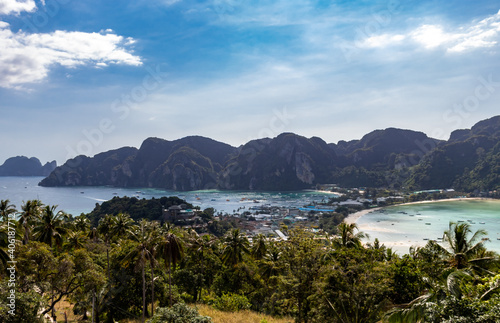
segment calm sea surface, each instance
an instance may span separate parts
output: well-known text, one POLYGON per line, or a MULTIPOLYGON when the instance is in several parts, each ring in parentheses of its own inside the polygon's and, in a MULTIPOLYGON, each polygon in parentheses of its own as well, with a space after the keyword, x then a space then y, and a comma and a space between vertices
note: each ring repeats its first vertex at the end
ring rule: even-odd
MULTIPOLYGON (((213 207, 219 212, 226 213, 232 213, 238 210, 247 210, 251 207, 266 204, 291 207, 300 207, 315 202, 327 201, 331 194, 312 191, 288 192, 279 193, 273 192, 218 191, 214 190, 204 191, 180 192, 147 188, 82 187, 41 187, 37 185, 44 177, 0 177, 0 199, 9 199, 19 210, 24 201, 32 199, 39 199, 44 203, 50 205, 59 205, 58 209, 76 215, 92 211, 96 204, 104 202, 116 196, 135 196, 139 198, 146 198, 168 196, 177 196, 202 209, 213 207)), ((376 237, 386 245, 391 247, 400 254, 407 253, 410 246, 423 246, 427 243, 427 239, 438 240, 447 228, 450 221, 461 221, 470 223, 473 230, 486 229, 490 241, 485 244, 490 250, 500 251, 500 201, 455 201, 397 206, 384 208, 382 212, 373 212, 360 218, 357 223, 361 230, 369 234, 372 242, 376 237)))
POLYGON ((485 244, 488 249, 500 252, 500 215, 500 201, 482 200, 464 200, 462 201, 448 201, 388 207, 368 214, 358 219, 357 224, 361 231, 368 233, 372 242, 376 237, 387 246, 391 247, 400 254, 407 253, 410 246, 423 246, 430 240, 438 240, 443 237, 443 232, 448 229, 450 221, 469 223, 473 232, 479 229, 487 230, 487 236, 490 240, 485 244))
POLYGON ((24 201, 35 199, 41 200, 44 204, 53 205, 59 205, 58 209, 74 215, 78 215, 92 211, 96 204, 109 200, 116 196, 135 196, 139 198, 159 198, 165 196, 177 196, 202 209, 213 207, 219 212, 226 213, 232 213, 245 208, 245 210, 253 206, 268 204, 279 206, 289 206, 300 207, 315 202, 327 201, 332 194, 313 191, 287 192, 255 192, 233 191, 219 191, 215 190, 183 192, 146 188, 86 187, 41 187, 37 185, 44 177, 0 177, 0 200, 9 199, 19 210, 24 201))

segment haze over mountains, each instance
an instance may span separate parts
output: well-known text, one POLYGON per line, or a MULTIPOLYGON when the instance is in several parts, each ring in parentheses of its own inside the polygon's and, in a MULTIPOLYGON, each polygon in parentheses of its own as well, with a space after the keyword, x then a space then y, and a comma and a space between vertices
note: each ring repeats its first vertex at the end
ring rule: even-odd
POLYGON ((444 188, 453 188, 466 191, 495 189, 500 186, 500 115, 478 123, 470 129, 464 129, 453 132, 448 141, 434 139, 421 132, 391 128, 370 132, 359 140, 341 141, 336 144, 329 144, 317 137, 307 138, 291 133, 283 133, 276 137, 253 140, 239 147, 235 147, 204 137, 192 136, 172 141, 155 138, 147 138, 139 148, 125 147, 101 153, 93 157, 79 156, 56 168, 48 177, 41 181, 41 186, 85 186, 108 185, 120 187, 150 187, 177 190, 221 189, 230 190, 295 190, 311 188, 318 184, 333 183, 345 187, 383 187, 421 189, 444 188))

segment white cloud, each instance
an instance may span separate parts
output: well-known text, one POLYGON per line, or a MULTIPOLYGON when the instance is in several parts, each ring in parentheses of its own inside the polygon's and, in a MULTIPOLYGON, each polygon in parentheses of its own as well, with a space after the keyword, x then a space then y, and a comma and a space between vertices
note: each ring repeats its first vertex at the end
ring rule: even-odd
POLYGON ((363 42, 360 46, 362 47, 371 48, 375 48, 386 47, 392 45, 401 43, 402 41, 406 39, 406 36, 402 35, 393 35, 383 34, 381 35, 373 36, 366 39, 363 42))
POLYGON ((35 0, 0 0, 0 14, 6 14, 4 15, 14 14, 18 14, 25 11, 27 12, 31 12, 35 10, 36 10, 36 5, 34 1, 35 0))
POLYGON ((462 26, 454 30, 450 30, 444 26, 435 24, 425 24, 409 32, 405 35, 399 34, 384 34, 368 37, 358 45, 362 48, 384 48, 390 46, 399 45, 409 41, 416 43, 424 48, 429 50, 442 48, 451 53, 457 53, 475 49, 492 47, 496 45, 500 36, 500 10, 499 12, 485 19, 462 26))
POLYGON ((46 78, 51 67, 57 64, 70 68, 85 65, 92 65, 100 67, 110 64, 121 64, 137 66, 142 64, 140 57, 134 55, 125 47, 132 43, 131 39, 109 33, 93 33, 62 31, 56 31, 52 33, 27 34, 21 31, 15 33, 10 30, 7 23, 0 21, 0 87, 13 88, 18 88, 27 83, 39 82, 46 78))

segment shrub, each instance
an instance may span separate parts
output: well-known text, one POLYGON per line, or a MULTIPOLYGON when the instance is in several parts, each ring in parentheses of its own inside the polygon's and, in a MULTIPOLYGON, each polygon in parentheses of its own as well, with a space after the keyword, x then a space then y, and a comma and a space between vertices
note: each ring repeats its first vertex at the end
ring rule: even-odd
POLYGON ((146 322, 151 323, 211 323, 212 319, 207 316, 201 316, 196 309, 192 308, 185 304, 181 303, 177 303, 170 308, 158 308, 155 314, 151 319, 146 322))
POLYGON ((218 297, 214 300, 213 300, 211 305, 218 310, 230 312, 237 312, 235 311, 250 309, 251 305, 249 301, 245 296, 237 294, 229 293, 224 293, 222 296, 218 297))

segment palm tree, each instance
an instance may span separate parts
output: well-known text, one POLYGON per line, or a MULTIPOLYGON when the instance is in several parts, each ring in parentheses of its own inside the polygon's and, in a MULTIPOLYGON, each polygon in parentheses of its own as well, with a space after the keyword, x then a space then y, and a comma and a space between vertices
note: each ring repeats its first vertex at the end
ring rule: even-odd
POLYGON ((277 276, 282 270, 280 263, 281 257, 281 253, 280 249, 275 246, 271 246, 262 260, 260 267, 261 276, 267 281, 273 276, 277 276))
POLYGON ((111 237, 125 238, 129 235, 134 234, 132 233, 136 228, 135 223, 133 219, 131 219, 129 214, 124 213, 120 213, 115 216, 111 218, 111 222, 110 231, 111 237))
POLYGON ((333 243, 335 247, 346 248, 357 248, 362 246, 362 239, 369 238, 369 235, 362 232, 354 233, 358 228, 355 223, 351 223, 341 222, 337 227, 338 237, 334 239, 333 243))
POLYGON ((168 223, 163 227, 163 231, 160 238, 159 249, 165 261, 165 265, 168 266, 169 285, 170 305, 172 306, 171 276, 172 268, 175 268, 177 263, 183 256, 183 243, 180 237, 168 223))
POLYGON ((0 262, 6 265, 10 258, 6 250, 8 246, 8 228, 6 223, 0 223, 0 262))
POLYGON ((384 315, 384 321, 391 323, 413 323, 424 322, 426 311, 430 306, 437 304, 450 297, 461 299, 464 295, 466 282, 473 280, 473 277, 466 271, 449 269, 442 274, 442 275, 438 280, 433 280, 424 277, 424 281, 427 291, 425 294, 418 297, 409 303, 400 305, 391 310, 384 315))
POLYGON ((55 212, 57 205, 51 206, 47 205, 42 211, 42 215, 35 225, 34 230, 34 235, 36 240, 47 244, 52 247, 54 243, 59 247, 62 245, 63 237, 67 232, 67 229, 65 228, 65 224, 62 218, 64 213, 60 212, 55 212))
MULTIPOLYGON (((125 258, 125 264, 127 265, 132 262, 135 262, 136 269, 141 268, 143 296, 143 307, 142 322, 144 322, 147 308, 146 307, 146 289, 145 268, 148 262, 152 263, 156 261, 154 255, 154 250, 156 247, 157 237, 152 234, 152 230, 147 230, 147 221, 142 219, 139 230, 132 232, 131 238, 134 242, 134 247, 125 258)), ((152 276, 153 274, 153 267, 152 269, 152 276)))
POLYGON ((1 200, 0 203, 0 216, 4 222, 8 221, 10 215, 15 213, 18 211, 15 209, 15 205, 11 204, 9 199, 5 199, 7 200, 1 200))
POLYGON ((110 281, 110 267, 109 250, 109 246, 112 236, 111 230, 112 226, 112 216, 108 214, 105 215, 105 216, 100 219, 98 225, 97 230, 92 230, 92 237, 95 242, 98 238, 98 234, 102 236, 104 238, 104 242, 106 247, 107 265, 107 273, 108 281, 110 281))
POLYGON ((154 285, 155 276, 154 278, 154 270, 158 262, 156 259, 157 257, 157 251, 159 246, 160 240, 160 228, 158 222, 147 222, 148 227, 148 231, 149 237, 147 246, 150 255, 149 260, 151 272, 151 281, 152 305, 151 309, 152 313, 152 317, 154 314, 155 292, 154 285))
POLYGON ((240 231, 240 229, 234 229, 224 237, 224 247, 222 255, 222 260, 225 265, 230 264, 234 266, 241 262, 243 259, 243 254, 250 254, 249 246, 249 242, 247 238, 240 231))
MULTIPOLYGON (((451 296, 457 299, 462 299, 468 290, 464 287, 466 283, 474 280, 473 272, 485 272, 489 274, 493 274, 485 268, 490 264, 498 260, 492 254, 488 253, 484 246, 486 230, 477 230, 473 234, 469 224, 450 222, 449 229, 444 232, 443 239, 448 249, 433 241, 429 241, 425 248, 409 249, 414 257, 421 257, 438 268, 444 268, 444 274, 433 280, 425 278, 428 292, 409 303, 401 305, 386 314, 385 321, 397 323, 402 322, 420 322, 424 319, 425 311, 430 305, 436 304, 451 296)), ((497 292, 500 287, 495 285, 481 295, 477 295, 479 299, 487 299, 492 293, 497 292)))
POLYGON ((66 240, 65 247, 68 250, 74 250, 81 249, 85 248, 85 243, 87 242, 88 238, 81 232, 70 232, 66 240))
POLYGON ((188 238, 188 244, 190 248, 198 257, 200 261, 201 265, 201 279, 199 295, 198 299, 201 299, 202 295, 203 286, 205 279, 204 277, 205 265, 204 266, 205 255, 207 252, 211 252, 211 248, 217 240, 216 238, 208 234, 200 236, 196 231, 192 230, 188 238))
POLYGON ((485 270, 485 266, 493 261, 495 258, 485 253, 484 242, 490 239, 483 237, 488 233, 484 230, 478 230, 472 234, 472 231, 468 223, 460 223, 450 222, 448 231, 444 231, 443 240, 448 246, 448 250, 440 246, 443 254, 449 258, 450 266, 459 270, 470 267, 476 270, 485 270), (470 233, 472 235, 469 239, 470 233))
POLYGON ((73 224, 74 229, 83 233, 83 234, 88 233, 86 232, 90 230, 90 220, 83 214, 79 216, 74 219, 73 224))
POLYGON ((263 258, 266 254, 267 252, 267 248, 266 237, 262 234, 258 234, 253 240, 252 245, 251 254, 255 259, 259 260, 263 258))
POLYGON ((19 222, 22 226, 24 230, 23 245, 25 245, 29 242, 31 235, 31 228, 33 223, 40 219, 42 204, 40 200, 27 200, 22 207, 22 212, 20 216, 19 222))

